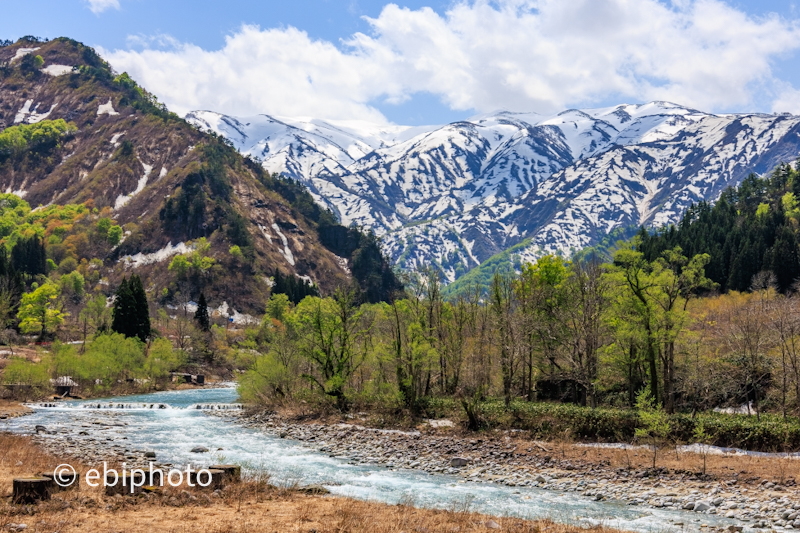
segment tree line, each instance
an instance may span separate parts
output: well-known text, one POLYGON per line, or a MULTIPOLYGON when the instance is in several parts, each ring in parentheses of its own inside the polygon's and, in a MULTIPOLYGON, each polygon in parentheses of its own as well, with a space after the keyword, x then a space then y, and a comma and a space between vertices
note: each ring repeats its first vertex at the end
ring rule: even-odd
POLYGON ((584 253, 572 261, 548 255, 515 271, 496 272, 488 286, 475 286, 453 298, 444 298, 439 275, 433 269, 385 303, 363 304, 345 289, 326 299, 311 295, 295 305, 287 299, 273 296, 257 336, 259 354, 242 383, 242 394, 255 401, 269 402, 316 398, 344 409, 354 403, 398 406, 422 413, 436 398, 456 398, 468 413, 476 402, 500 397, 506 406, 516 401, 559 401, 591 406, 634 407, 641 390, 669 413, 701 411, 716 407, 744 405, 756 415, 765 409, 800 415, 800 362, 797 358, 800 301, 793 291, 798 253, 800 212, 794 190, 800 188, 799 170, 784 164, 767 178, 749 177, 739 187, 726 190, 717 204, 692 206, 677 226, 653 232, 644 231, 629 241, 620 242, 607 260, 584 253))

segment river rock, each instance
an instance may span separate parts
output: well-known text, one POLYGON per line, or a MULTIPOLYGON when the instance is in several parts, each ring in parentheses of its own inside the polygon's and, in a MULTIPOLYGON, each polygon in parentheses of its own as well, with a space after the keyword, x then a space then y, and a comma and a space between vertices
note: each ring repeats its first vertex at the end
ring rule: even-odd
POLYGON ((310 486, 301 487, 297 489, 298 492, 308 494, 330 494, 330 491, 326 488, 320 485, 308 485, 310 486))
POLYGON ((466 466, 469 464, 469 460, 464 458, 459 457, 455 457, 450 460, 450 463, 451 467, 459 468, 462 467, 466 466))
POLYGON ((500 529, 501 527, 498 523, 493 520, 490 519, 483 524, 489 529, 500 529))
POLYGON ((703 512, 707 511, 711 509, 712 505, 710 502, 701 500, 702 501, 697 501, 694 505, 692 510, 696 512, 703 512))
POLYGON ((144 453, 144 456, 145 458, 154 459, 156 458, 156 453, 153 451, 148 451, 144 453))
POLYGON ((191 453, 205 453, 209 451, 209 449, 205 447, 201 446, 198 446, 191 449, 191 453))

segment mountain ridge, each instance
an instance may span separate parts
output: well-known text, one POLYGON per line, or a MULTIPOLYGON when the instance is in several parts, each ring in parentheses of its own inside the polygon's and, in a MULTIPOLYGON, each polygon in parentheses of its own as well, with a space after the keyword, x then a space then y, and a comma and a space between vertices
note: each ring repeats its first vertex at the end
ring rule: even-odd
MULTIPOLYGON (((57 266, 66 253, 78 264, 101 260, 101 269, 99 289, 107 292, 134 270, 144 277, 149 295, 165 304, 180 296, 197 298, 202 291, 215 304, 260 315, 272 289, 270 278, 277 270, 318 285, 325 294, 353 283, 352 263, 330 250, 339 238, 347 242, 337 247, 352 254, 362 240, 369 247, 369 236, 358 236, 329 220, 297 183, 282 181, 238 153, 223 137, 204 133, 172 113, 124 73, 117 75, 92 49, 66 37, 47 41, 24 39, 0 48, 0 132, 15 132, 21 127, 64 120, 72 129, 47 151, 29 149, 0 155, 0 190, 21 195, 32 207, 83 203, 88 219, 108 219, 125 229, 119 244, 85 242, 89 234, 72 235, 79 225, 39 229, 57 266), (174 256, 195 254, 199 249, 205 255, 180 275, 168 268, 174 256)), ((368 275, 373 265, 360 265, 358 271, 368 275)), ((374 263, 374 254, 360 254, 374 263)))
MULTIPOLYGON (((287 130, 261 138, 249 137, 246 144, 230 137, 237 149, 255 158, 265 167, 305 183, 320 203, 332 209, 343 223, 369 227, 382 237, 385 249, 402 268, 413 269, 435 264, 450 282, 488 258, 529 238, 531 244, 518 255, 527 262, 544 253, 569 253, 595 243, 614 229, 642 224, 655 226, 675 222, 690 203, 714 199, 725 187, 739 183, 751 170, 763 173, 800 154, 797 134, 798 116, 757 113, 711 114, 665 101, 580 110, 570 109, 551 115, 499 111, 436 127, 411 128, 393 125, 397 138, 383 137, 381 146, 372 141, 373 150, 348 150, 359 137, 348 131, 349 144, 326 137, 327 122, 302 119, 303 130, 282 119, 287 130), (295 140, 286 142, 286 132, 295 140)), ((206 111, 187 114, 187 120, 199 128, 227 135, 218 125, 225 115, 206 111)), ((273 116, 261 115, 239 121, 247 124, 279 122, 273 116)))

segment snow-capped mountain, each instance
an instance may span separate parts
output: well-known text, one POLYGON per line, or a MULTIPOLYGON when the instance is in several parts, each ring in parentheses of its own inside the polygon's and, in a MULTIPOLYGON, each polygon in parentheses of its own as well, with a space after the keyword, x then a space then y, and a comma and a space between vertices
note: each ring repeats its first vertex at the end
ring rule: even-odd
POLYGON ((286 174, 306 183, 318 200, 332 208, 345 223, 370 227, 383 237, 386 249, 402 267, 413 268, 436 262, 451 281, 496 253, 525 241, 515 253, 525 261, 556 250, 567 253, 595 243, 613 229, 643 224, 658 225, 676 221, 691 202, 715 198, 725 187, 737 183, 751 171, 766 172, 782 161, 793 161, 800 152, 800 117, 788 115, 714 115, 663 102, 586 110, 568 110, 553 116, 524 113, 497 112, 442 126, 418 128, 270 117, 234 118, 207 111, 192 112, 185 118, 195 125, 228 137, 240 151, 260 160, 266 169, 286 174))

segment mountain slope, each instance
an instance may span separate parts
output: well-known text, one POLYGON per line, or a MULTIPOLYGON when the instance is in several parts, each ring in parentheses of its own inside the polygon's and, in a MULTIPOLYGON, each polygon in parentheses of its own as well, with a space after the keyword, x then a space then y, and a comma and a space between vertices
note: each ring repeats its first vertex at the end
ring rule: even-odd
MULTIPOLYGON (((513 246, 515 261, 530 260, 544 253, 567 252, 595 244, 612 230, 641 225, 658 225, 676 221, 692 202, 715 199, 725 187, 739 183, 750 171, 765 172, 781 162, 794 160, 800 152, 799 118, 789 115, 712 115, 661 101, 643 105, 623 105, 602 109, 565 111, 554 116, 499 112, 448 125, 417 130, 400 127, 361 127, 335 139, 329 132, 338 126, 320 121, 302 120, 302 127, 288 126, 278 134, 252 128, 239 137, 219 125, 238 120, 207 111, 191 113, 186 119, 199 127, 228 136, 239 150, 251 155, 272 171, 281 171, 309 185, 322 203, 332 208, 344 223, 371 227, 382 237, 385 249, 401 267, 412 269, 435 263, 450 282, 501 251, 513 246), (286 131, 291 131, 292 143, 286 141, 286 131)), ((262 115, 239 122, 277 122, 275 118, 262 115)))
MULTIPOLYGON (((180 289, 195 297, 202 288, 217 306, 224 300, 237 309, 260 312, 270 289, 268 277, 277 269, 313 281, 325 292, 350 281, 347 264, 320 243, 319 223, 285 197, 286 186, 274 180, 259 166, 251 164, 221 139, 201 132, 165 109, 126 75, 115 76, 105 62, 91 49, 67 38, 46 42, 20 42, 0 48, 0 129, 64 119, 77 129, 48 152, 29 151, 0 159, 0 190, 18 194, 33 206, 88 202, 98 216, 107 214, 126 229, 122 244, 106 252, 103 273, 112 287, 121 276, 136 270, 147 276, 148 293, 167 298, 180 289), (181 280, 166 269, 173 255, 192 250, 181 243, 206 237, 213 268, 189 273, 181 280), (235 244, 243 253, 230 253, 235 244)), ((77 260, 88 259, 76 248, 77 260)))

